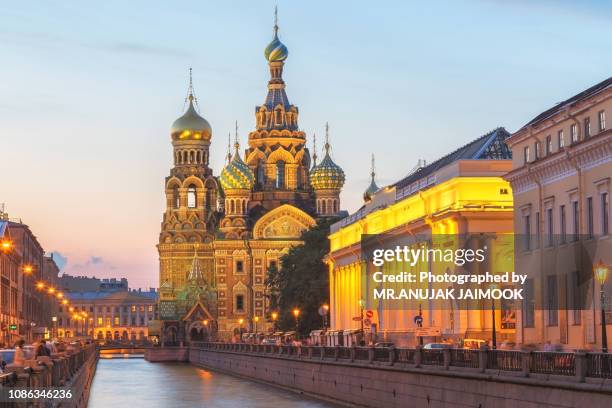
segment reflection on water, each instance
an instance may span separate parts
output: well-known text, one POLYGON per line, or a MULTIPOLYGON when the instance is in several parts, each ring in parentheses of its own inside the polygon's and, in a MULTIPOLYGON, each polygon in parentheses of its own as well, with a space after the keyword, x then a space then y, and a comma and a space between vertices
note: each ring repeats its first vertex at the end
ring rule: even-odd
POLYGON ((264 407, 268 408, 279 407, 316 408, 332 407, 333 405, 305 398, 299 395, 273 387, 209 371, 184 363, 149 363, 143 359, 133 358, 116 358, 112 359, 100 359, 94 379, 88 407, 95 408, 182 407, 230 408, 237 407, 264 407))

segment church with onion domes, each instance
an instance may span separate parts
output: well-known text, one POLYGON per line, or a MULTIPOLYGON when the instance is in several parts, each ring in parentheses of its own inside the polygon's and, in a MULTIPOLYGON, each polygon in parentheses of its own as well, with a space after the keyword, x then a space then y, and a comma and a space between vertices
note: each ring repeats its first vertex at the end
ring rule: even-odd
POLYGON ((166 207, 163 217, 159 239, 160 319, 149 333, 158 335, 164 344, 215 339, 229 339, 245 332, 269 333, 274 327, 269 308, 265 282, 268 269, 279 265, 279 260, 292 246, 299 245, 302 232, 314 226, 318 218, 341 216, 340 193, 345 181, 344 171, 332 160, 327 123, 323 159, 317 164, 316 147, 312 153, 308 150, 306 133, 298 126, 299 109, 289 101, 282 76, 289 49, 279 40, 279 29, 275 18, 273 38, 264 51, 270 73, 265 101, 255 109, 255 128, 248 135, 246 147, 241 151, 237 128, 232 155, 229 151, 226 164, 217 174, 209 165, 212 126, 199 109, 191 81, 191 74, 185 113, 172 124, 171 131, 174 164, 165 182, 166 207))

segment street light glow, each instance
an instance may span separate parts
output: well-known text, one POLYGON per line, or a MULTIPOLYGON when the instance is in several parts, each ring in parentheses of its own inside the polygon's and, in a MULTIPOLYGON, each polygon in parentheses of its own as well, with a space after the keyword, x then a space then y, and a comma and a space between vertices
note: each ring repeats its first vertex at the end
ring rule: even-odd
POLYGON ((298 318, 300 314, 300 310, 298 308, 294 308, 292 312, 294 316, 297 319, 298 318))
POLYGON ((29 264, 25 264, 23 268, 24 273, 29 274, 33 272, 33 266, 29 264))
POLYGON ((4 251, 6 251, 10 250, 12 246, 12 242, 9 240, 5 240, 7 239, 3 240, 2 241, 1 246, 4 251))
POLYGON ((271 315, 272 320, 275 321, 276 321, 278 317, 278 313, 276 312, 272 312, 271 315))
POLYGON ((601 285, 603 285, 607 279, 607 275, 609 271, 609 270, 608 266, 603 263, 601 259, 600 260, 594 267, 594 270, 596 278, 600 284, 601 285))

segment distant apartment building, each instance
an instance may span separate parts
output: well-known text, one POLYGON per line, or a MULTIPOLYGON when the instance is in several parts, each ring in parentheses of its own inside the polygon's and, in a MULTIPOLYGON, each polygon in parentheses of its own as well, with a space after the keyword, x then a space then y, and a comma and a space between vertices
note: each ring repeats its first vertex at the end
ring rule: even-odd
POLYGON ((44 294, 36 290, 36 282, 46 279, 51 281, 57 277, 57 267, 51 258, 46 258, 43 248, 29 227, 20 220, 11 220, 5 212, 0 211, 0 336, 0 342, 10 345, 20 338, 30 341, 50 335, 53 309, 50 305, 44 294))
POLYGON ((59 286, 62 290, 75 292, 102 291, 128 291, 128 280, 125 278, 118 279, 114 278, 110 278, 100 279, 95 277, 79 276, 74 276, 63 273, 59 280, 59 286))
MULTIPOLYGON (((538 115, 505 141, 513 152, 513 169, 506 177, 512 187, 515 208, 514 219, 515 230, 521 237, 516 246, 516 271, 530 274, 525 290, 527 297, 518 313, 517 341, 521 343, 557 343, 568 349, 601 348, 601 317, 600 284, 593 277, 593 265, 600 261, 609 268, 612 263, 612 238, 610 234, 610 203, 612 168, 612 77, 554 106, 538 115)), ((606 306, 608 340, 611 335, 612 314, 610 310, 610 278, 603 288, 607 299, 606 306)))

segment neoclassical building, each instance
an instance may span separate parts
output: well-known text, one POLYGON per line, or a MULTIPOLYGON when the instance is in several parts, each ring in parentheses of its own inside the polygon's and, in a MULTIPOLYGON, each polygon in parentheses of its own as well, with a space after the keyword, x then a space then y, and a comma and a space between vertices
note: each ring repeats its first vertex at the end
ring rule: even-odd
POLYGON ((219 176, 215 176, 209 166, 210 144, 213 131, 209 123, 198 111, 197 101, 190 83, 187 110, 171 127, 171 136, 174 153, 174 165, 165 181, 166 206, 158 246, 160 265, 160 318, 163 322, 161 335, 174 340, 191 340, 198 331, 203 315, 207 321, 207 334, 227 339, 241 330, 271 330, 265 283, 267 270, 272 265, 278 265, 279 258, 293 246, 299 244, 302 232, 315 225, 318 217, 335 216, 340 213, 340 194, 345 178, 343 170, 332 161, 327 128, 324 159, 317 165, 316 154, 311 155, 306 145, 306 134, 298 126, 299 108, 289 102, 282 73, 289 52, 278 36, 278 26, 275 22, 273 39, 264 52, 271 73, 265 102, 255 108, 255 128, 248 136, 248 146, 241 152, 237 132, 233 150, 219 176), (187 290, 198 295, 190 298, 195 310, 180 301, 187 290), (197 261, 198 272, 194 274, 194 265, 197 261))

